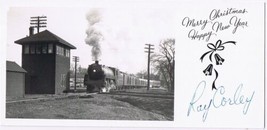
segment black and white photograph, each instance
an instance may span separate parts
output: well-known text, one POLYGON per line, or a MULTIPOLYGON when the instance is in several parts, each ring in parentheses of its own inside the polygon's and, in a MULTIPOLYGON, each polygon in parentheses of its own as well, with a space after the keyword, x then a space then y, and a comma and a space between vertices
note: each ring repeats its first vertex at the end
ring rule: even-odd
POLYGON ((174 121, 174 81, 175 47, 174 29, 172 25, 174 21, 174 16, 171 9, 165 8, 129 8, 121 7, 117 8, 75 7, 10 7, 7 13, 7 48, 6 71, 6 112, 5 114, 7 119, 64 119, 87 120, 129 120, 152 121, 174 121))
POLYGON ((21 130, 36 129, 97 129, 101 130, 130 129, 154 129, 158 130, 167 129, 232 129, 245 130, 258 128, 263 130, 266 125, 266 88, 266 2, 260 0, 254 1, 250 0, 244 1, 239 0, 231 1, 213 1, 209 0, 201 1, 161 0, 70 0, 0 0, 4 4, 0 4, 0 37, 1 41, 0 62, 1 85, 0 90, 0 129, 9 130, 17 129, 21 130))

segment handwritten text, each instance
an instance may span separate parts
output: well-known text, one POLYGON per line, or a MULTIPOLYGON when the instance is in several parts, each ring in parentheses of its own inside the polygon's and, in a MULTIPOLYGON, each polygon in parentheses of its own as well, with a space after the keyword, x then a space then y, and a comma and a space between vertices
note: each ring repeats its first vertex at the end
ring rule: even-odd
POLYGON ((222 86, 218 88, 217 89, 214 93, 212 97, 205 103, 207 104, 203 104, 203 100, 201 103, 200 101, 205 90, 206 86, 206 82, 204 81, 203 81, 199 83, 197 87, 189 104, 187 115, 188 117, 193 112, 198 112, 202 113, 202 120, 204 123, 207 118, 208 114, 208 113, 211 108, 215 108, 215 109, 223 107, 237 105, 241 105, 243 106, 242 111, 243 114, 246 115, 249 109, 251 102, 252 102, 255 91, 253 91, 250 95, 246 96, 242 94, 243 86, 243 84, 240 84, 235 91, 233 96, 229 97, 224 96, 225 92, 226 94, 226 89, 222 86))

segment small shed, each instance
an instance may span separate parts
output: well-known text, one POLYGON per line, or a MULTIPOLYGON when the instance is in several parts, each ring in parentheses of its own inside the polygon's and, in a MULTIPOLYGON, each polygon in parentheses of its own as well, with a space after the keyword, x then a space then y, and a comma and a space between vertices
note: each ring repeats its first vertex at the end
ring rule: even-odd
POLYGON ((7 99, 14 98, 19 98, 24 97, 25 91, 25 73, 28 73, 16 63, 11 61, 6 61, 6 95, 7 99))

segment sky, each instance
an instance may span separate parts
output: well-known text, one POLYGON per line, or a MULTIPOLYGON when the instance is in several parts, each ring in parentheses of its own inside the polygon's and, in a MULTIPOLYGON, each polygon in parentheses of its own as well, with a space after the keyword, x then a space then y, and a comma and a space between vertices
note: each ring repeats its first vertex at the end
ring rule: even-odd
MULTIPOLYGON (((177 23, 177 15, 174 8, 167 8, 129 7, 125 6, 113 7, 100 7, 96 8, 83 6, 84 7, 10 7, 7 13, 7 60, 14 61, 20 65, 21 65, 21 45, 15 44, 14 41, 23 38, 27 35, 29 35, 30 17, 37 16, 47 16, 47 28, 41 28, 40 32, 46 29, 60 37, 78 48, 71 51, 71 56, 78 56, 80 60, 78 64, 82 67, 87 68, 89 64, 94 63, 93 58, 91 55, 91 46, 85 43, 86 36, 87 38, 86 30, 90 27, 86 17, 92 10, 99 12, 101 19, 97 24, 97 30, 104 36, 100 42, 101 50, 100 63, 108 66, 112 66, 120 69, 121 71, 135 74, 147 68, 147 55, 144 51, 145 44, 154 44, 155 52, 158 52, 158 46, 161 40, 168 38, 175 38, 175 34, 177 23)), ((72 60, 70 64, 74 64, 72 60)))

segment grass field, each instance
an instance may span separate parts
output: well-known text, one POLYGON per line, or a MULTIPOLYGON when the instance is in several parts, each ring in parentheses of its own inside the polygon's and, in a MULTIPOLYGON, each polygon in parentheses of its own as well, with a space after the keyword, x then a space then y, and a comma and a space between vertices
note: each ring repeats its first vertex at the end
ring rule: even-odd
POLYGON ((173 99, 167 99, 150 97, 134 96, 117 95, 101 94, 94 94, 96 95, 83 96, 71 98, 65 98, 46 100, 39 100, 23 102, 7 103, 6 106, 6 118, 20 118, 57 119, 83 119, 106 120, 173 120, 173 99))

